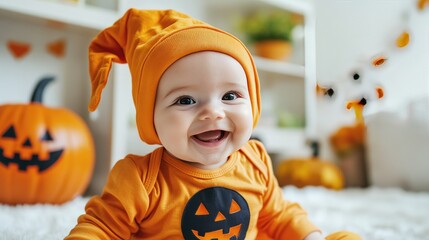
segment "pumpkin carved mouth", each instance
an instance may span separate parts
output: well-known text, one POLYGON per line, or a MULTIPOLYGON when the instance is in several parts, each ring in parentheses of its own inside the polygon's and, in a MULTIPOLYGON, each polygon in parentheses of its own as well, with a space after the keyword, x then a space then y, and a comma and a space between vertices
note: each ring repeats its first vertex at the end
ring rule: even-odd
POLYGON ((32 159, 25 160, 20 158, 20 154, 18 153, 14 153, 14 157, 10 158, 3 155, 4 150, 0 147, 0 162, 7 167, 9 164, 14 163, 12 164, 17 164, 20 171, 26 171, 28 166, 34 166, 38 167, 38 171, 41 172, 45 171, 47 169, 53 165, 61 156, 63 152, 63 149, 56 151, 49 152, 49 157, 47 160, 43 160, 39 159, 38 155, 33 154, 31 158, 32 159))
POLYGON ((206 232, 203 236, 200 236, 197 230, 192 230, 193 233, 196 238, 202 240, 233 240, 238 239, 238 237, 240 233, 241 228, 241 224, 230 228, 229 227, 229 232, 225 233, 224 233, 222 229, 210 232, 206 232))
POLYGON ((237 191, 222 187, 212 187, 201 190, 193 195, 186 205, 182 217, 182 232, 184 239, 203 240, 242 240, 246 239, 246 233, 249 226, 250 216, 249 206, 244 198, 237 191))

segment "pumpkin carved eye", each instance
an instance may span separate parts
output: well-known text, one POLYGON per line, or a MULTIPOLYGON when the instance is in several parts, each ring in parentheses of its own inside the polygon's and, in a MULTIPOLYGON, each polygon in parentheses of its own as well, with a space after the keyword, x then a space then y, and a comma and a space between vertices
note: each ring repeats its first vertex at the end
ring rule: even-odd
POLYGON ((5 138, 9 138, 16 139, 16 135, 15 130, 13 126, 9 127, 3 134, 2 137, 5 138))
POLYGON ((233 199, 232 200, 231 205, 229 213, 232 214, 240 211, 241 209, 238 203, 233 199))
POLYGON ((52 141, 53 139, 50 133, 48 132, 50 131, 46 131, 45 133, 40 140, 43 141, 52 141))
POLYGON ((204 205, 205 204, 201 203, 200 204, 195 214, 196 215, 200 216, 205 215, 209 215, 209 213, 207 209, 204 205))

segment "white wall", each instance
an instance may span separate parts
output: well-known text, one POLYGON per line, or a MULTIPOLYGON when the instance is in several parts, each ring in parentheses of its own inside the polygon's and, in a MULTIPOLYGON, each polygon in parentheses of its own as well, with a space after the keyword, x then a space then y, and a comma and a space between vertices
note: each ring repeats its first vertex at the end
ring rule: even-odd
POLYGON ((86 116, 86 103, 88 102, 89 90, 89 84, 81 79, 87 79, 87 72, 86 68, 81 68, 82 65, 87 65, 86 60, 86 48, 89 36, 82 34, 77 34, 73 30, 65 28, 56 28, 51 26, 11 20, 6 18, 0 17, 0 54, 1 58, 0 63, 0 104, 11 103, 28 103, 30 99, 32 92, 37 83, 42 77, 49 76, 54 76, 56 80, 47 87, 43 97, 43 101, 47 106, 64 107, 68 107, 82 116, 86 116), (11 40, 27 43, 31 45, 31 49, 27 55, 19 59, 14 58, 7 48, 7 43, 11 40), (46 45, 61 39, 65 40, 66 45, 65 56, 61 58, 57 58, 46 51, 46 45))
MULTIPOLYGON (((318 104, 318 131, 322 139, 326 139, 339 125, 354 122, 354 113, 345 109, 345 97, 353 95, 351 90, 343 87, 351 81, 351 73, 357 69, 362 75, 362 79, 380 84, 385 89, 385 97, 380 101, 369 103, 366 115, 379 111, 396 109, 411 100, 419 96, 428 96, 429 70, 429 7, 423 11, 418 11, 416 5, 417 1, 401 0, 308 0, 314 4, 316 16, 317 81, 323 85, 332 86, 336 88, 338 95, 332 99, 319 99, 318 104), (404 30, 409 30, 411 37, 411 42, 405 49, 399 49, 395 47, 395 39, 404 30), (388 59, 387 63, 375 71, 368 62, 378 54, 384 54, 388 59)), ((333 157, 328 145, 325 141, 322 145, 322 156, 329 159, 333 157)), ((369 91, 367 87, 364 91, 369 91)))

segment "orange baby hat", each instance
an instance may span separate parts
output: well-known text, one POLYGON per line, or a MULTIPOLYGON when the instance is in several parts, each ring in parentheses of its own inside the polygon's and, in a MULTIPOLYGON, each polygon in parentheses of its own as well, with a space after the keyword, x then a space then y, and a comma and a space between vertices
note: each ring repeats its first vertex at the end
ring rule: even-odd
POLYGON ((94 111, 98 106, 102 92, 107 82, 112 62, 123 63, 128 63, 132 79, 132 93, 136 111, 136 119, 138 131, 141 139, 148 144, 160 144, 154 125, 154 108, 158 83, 165 70, 177 60, 189 54, 204 51, 214 51, 226 54, 237 60, 242 66, 247 76, 248 86, 252 107, 254 127, 259 119, 260 109, 259 80, 252 56, 242 42, 232 35, 186 15, 173 10, 144 10, 130 9, 115 23, 98 34, 89 47, 89 64, 92 89, 89 110, 94 111))

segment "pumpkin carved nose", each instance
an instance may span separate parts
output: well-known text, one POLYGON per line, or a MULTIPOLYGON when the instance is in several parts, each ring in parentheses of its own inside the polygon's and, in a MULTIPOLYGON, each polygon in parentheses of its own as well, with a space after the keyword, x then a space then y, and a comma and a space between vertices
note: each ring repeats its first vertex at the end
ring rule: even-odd
POLYGON ((224 215, 220 212, 219 212, 216 217, 215 220, 215 222, 225 220, 226 219, 224 215))
POLYGON ((29 138, 27 138, 23 144, 24 147, 31 147, 32 146, 31 142, 29 138))

